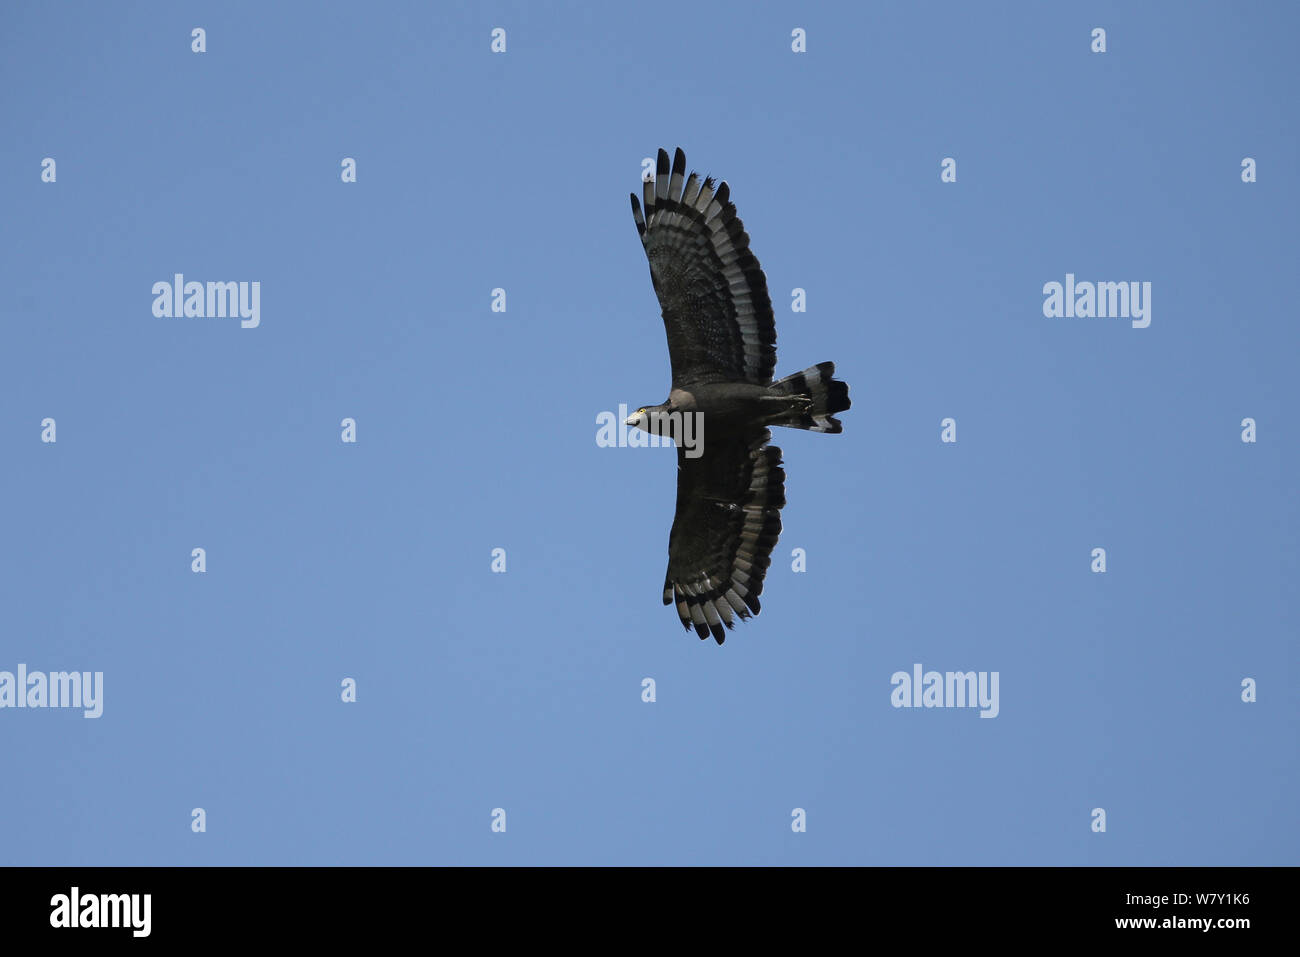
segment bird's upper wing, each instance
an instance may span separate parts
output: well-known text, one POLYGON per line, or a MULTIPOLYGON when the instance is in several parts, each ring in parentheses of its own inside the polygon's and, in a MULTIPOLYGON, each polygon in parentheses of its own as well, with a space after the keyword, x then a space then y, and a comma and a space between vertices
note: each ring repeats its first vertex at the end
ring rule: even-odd
POLYGON ((678 447, 678 484, 676 513, 670 537, 669 558, 663 596, 664 604, 675 604, 684 627, 694 627, 701 639, 712 635, 720 645, 735 616, 745 618, 760 611, 759 597, 771 554, 781 531, 780 510, 785 503, 781 449, 767 445, 772 436, 766 428, 755 428, 704 443, 702 455, 691 459, 678 447))
POLYGON ((686 163, 683 151, 677 148, 670 170, 667 152, 659 149, 656 180, 644 183, 644 213, 634 193, 631 199, 635 221, 649 260, 653 284, 661 306, 667 333, 674 387, 713 382, 741 382, 770 385, 775 364, 775 321, 764 274, 749 246, 749 240, 724 182, 714 191, 712 178, 701 179, 693 172, 684 180, 686 163))

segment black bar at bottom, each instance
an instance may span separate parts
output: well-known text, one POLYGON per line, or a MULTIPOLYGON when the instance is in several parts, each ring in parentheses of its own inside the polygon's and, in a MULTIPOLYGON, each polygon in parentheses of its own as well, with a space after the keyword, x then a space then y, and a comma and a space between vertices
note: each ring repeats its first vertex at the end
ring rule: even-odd
POLYGON ((54 868, 0 868, 0 924, 7 944, 23 939, 83 946, 151 940, 168 943, 261 942, 323 943, 397 941, 415 931, 452 944, 447 934, 467 928, 482 945, 517 934, 534 945, 590 937, 611 947, 661 947, 680 942, 767 940, 773 934, 806 932, 809 947, 839 928, 868 944, 885 932, 927 944, 947 939, 981 942, 1099 937, 1184 943, 1201 938, 1219 945, 1256 940, 1261 932, 1284 933, 1292 921, 1282 913, 1296 882, 1295 868, 180 868, 54 868))

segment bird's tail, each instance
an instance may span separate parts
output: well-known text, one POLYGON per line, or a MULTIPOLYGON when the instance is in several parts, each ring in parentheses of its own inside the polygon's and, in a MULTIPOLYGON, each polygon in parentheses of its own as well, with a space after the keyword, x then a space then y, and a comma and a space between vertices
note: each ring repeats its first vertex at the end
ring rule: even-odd
POLYGON ((774 382, 770 387, 772 396, 789 396, 799 401, 787 411, 773 418, 771 424, 828 433, 840 433, 843 427, 833 414, 850 409, 851 403, 848 394, 848 385, 842 381, 834 379, 835 367, 833 362, 824 362, 774 382))

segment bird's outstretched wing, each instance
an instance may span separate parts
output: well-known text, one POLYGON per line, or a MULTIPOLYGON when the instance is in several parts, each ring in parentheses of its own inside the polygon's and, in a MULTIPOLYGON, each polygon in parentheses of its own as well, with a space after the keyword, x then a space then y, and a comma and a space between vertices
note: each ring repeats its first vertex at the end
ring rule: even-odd
POLYGON ((770 385, 776 361, 774 316, 764 273, 749 247, 749 240, 724 182, 715 189, 711 177, 701 181, 694 171, 685 179, 686 162, 683 150, 677 149, 670 169, 667 151, 658 151, 656 180, 644 183, 644 214, 635 194, 631 198, 634 217, 648 258, 654 287, 661 305, 667 333, 674 387, 723 381, 770 385))
POLYGON ((702 639, 712 635, 720 645, 735 616, 745 618, 760 611, 759 597, 772 552, 781 531, 780 509, 785 505, 784 480, 780 449, 767 445, 772 436, 766 428, 751 428, 735 435, 715 438, 703 444, 703 453, 693 460, 678 448, 678 486, 676 512, 669 543, 669 559, 663 595, 664 604, 675 604, 684 627, 693 627, 702 639))

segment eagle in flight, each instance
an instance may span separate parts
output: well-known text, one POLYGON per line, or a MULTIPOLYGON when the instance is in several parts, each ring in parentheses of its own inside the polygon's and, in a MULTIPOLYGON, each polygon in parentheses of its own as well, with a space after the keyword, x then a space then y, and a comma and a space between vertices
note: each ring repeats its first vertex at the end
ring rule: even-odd
POLYGON ((824 362, 774 382, 776 326, 766 280, 725 184, 686 173, 686 159, 679 147, 670 166, 667 151, 658 150, 656 177, 643 183, 644 207, 632 193, 631 205, 665 323, 672 371, 671 389, 666 403, 640 408, 625 424, 675 441, 678 449, 677 497, 663 597, 664 605, 674 604, 684 627, 722 644, 736 617, 745 619, 760 612, 759 594, 781 529, 780 510, 785 503, 781 450, 769 445, 772 425, 831 433, 843 431, 834 414, 849 409, 848 384, 834 379, 834 363, 824 362))

